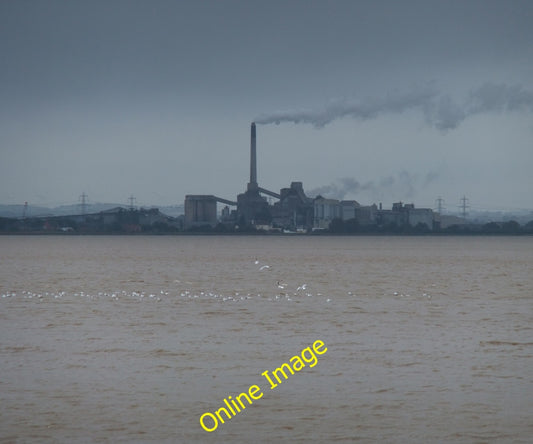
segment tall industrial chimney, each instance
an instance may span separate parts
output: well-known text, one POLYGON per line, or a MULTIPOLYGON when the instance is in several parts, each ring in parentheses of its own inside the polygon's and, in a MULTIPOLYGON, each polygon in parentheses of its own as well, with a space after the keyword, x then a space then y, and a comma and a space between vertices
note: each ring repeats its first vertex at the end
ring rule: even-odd
POLYGON ((251 133, 250 156, 250 178, 249 189, 255 189, 258 187, 257 180, 256 156, 256 127, 255 122, 252 122, 251 127, 251 133))

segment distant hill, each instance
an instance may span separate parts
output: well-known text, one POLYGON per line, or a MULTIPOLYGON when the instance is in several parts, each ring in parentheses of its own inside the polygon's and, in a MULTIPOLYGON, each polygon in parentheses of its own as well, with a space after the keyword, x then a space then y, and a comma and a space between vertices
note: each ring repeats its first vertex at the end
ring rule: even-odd
POLYGON ((156 207, 160 210, 161 214, 162 213, 168 216, 175 217, 176 217, 184 215, 184 206, 182 203, 181 205, 165 206, 156 207))
MULTIPOLYGON (((26 212, 26 217, 55 216, 64 216, 81 214, 81 204, 74 204, 72 205, 64 205, 51 208, 39 206, 28 205, 26 212)), ((23 217, 24 211, 24 205, 4 205, 0 204, 0 217, 19 218, 23 217)), ((113 203, 96 203, 87 205, 86 213, 97 213, 119 207, 128 208, 126 205, 113 203)), ((176 217, 184 214, 184 210, 183 205, 175 205, 173 206, 165 206, 157 207, 161 213, 172 217, 176 217)), ((154 208, 152 206, 147 208, 154 208)))
MULTIPOLYGON (((0 217, 21 218, 24 214, 24 205, 0 205, 0 217)), ((49 208, 37 206, 28 206, 26 214, 28 217, 44 215, 51 215, 51 209, 49 208)))
POLYGON ((482 223, 495 222, 507 222, 513 220, 523 225, 533 220, 533 210, 527 210, 503 211, 481 211, 471 211, 467 218, 470 222, 484 224, 482 223))
POLYGON ((462 218, 460 213, 446 213, 441 216, 444 222, 443 227, 455 224, 461 225, 465 223, 470 224, 483 224, 491 222, 502 222, 515 221, 522 225, 524 225, 533 220, 533 211, 531 210, 524 209, 522 210, 507 211, 471 210, 467 215, 466 220, 462 218))
MULTIPOLYGON (((482 224, 490 222, 504 222, 513 220, 523 225, 533 220, 533 210, 493 211, 471 210, 465 222, 472 223, 482 224)), ((52 208, 39 206, 28 205, 26 217, 52 216, 61 216, 81 214, 81 204, 74 204, 72 205, 64 205, 52 208)), ((0 204, 0 217, 19 218, 23 217, 24 205, 4 205, 0 204)), ((143 208, 158 208, 161 213, 171 217, 177 217, 184 214, 184 204, 179 205, 165 206, 146 206, 143 208)), ((127 208, 128 205, 112 203, 92 203, 87 205, 86 213, 97 213, 118 207, 127 208)), ((459 213, 451 213, 446 215, 449 224, 460 223, 459 219, 452 223, 453 216, 460 217, 459 213)))

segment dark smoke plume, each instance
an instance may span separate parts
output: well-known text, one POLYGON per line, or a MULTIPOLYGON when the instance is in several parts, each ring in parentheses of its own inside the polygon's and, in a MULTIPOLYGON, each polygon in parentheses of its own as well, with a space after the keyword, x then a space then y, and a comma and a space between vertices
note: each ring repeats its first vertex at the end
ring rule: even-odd
POLYGON ((335 120, 346 117, 362 120, 374 119, 384 114, 398 114, 411 110, 418 110, 422 112, 428 124, 440 130, 444 131, 456 128, 467 118, 477 114, 493 112, 533 112, 533 92, 529 91, 518 85, 492 84, 488 83, 471 90, 467 97, 460 103, 455 102, 452 97, 446 94, 440 94, 432 88, 426 88, 408 93, 391 93, 381 98, 368 98, 358 102, 336 101, 319 110, 305 110, 280 111, 260 116, 254 121, 258 124, 278 124, 288 122, 310 124, 320 129, 335 120))
POLYGON ((354 198, 359 195, 364 194, 368 195, 376 201, 388 198, 397 199, 410 199, 416 196, 416 189, 424 188, 437 179, 440 175, 436 172, 429 172, 423 177, 411 174, 406 171, 402 171, 397 174, 384 177, 377 182, 371 181, 361 183, 354 179, 349 177, 341 178, 331 184, 319 187, 308 191, 308 195, 314 197, 319 196, 341 200, 345 199, 348 196, 354 198))

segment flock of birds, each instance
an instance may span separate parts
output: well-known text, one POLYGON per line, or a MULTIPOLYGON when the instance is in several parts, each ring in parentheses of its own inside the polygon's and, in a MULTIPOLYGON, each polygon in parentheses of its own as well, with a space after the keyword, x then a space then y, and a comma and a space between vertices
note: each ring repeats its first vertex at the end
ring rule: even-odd
MULTIPOLYGON (((308 291, 308 284, 292 285, 277 280, 276 285, 269 294, 251 293, 242 294, 238 291, 234 291, 233 294, 223 294, 210 291, 178 290, 161 290, 157 293, 141 291, 119 291, 88 293, 83 291, 68 293, 66 291, 46 292, 23 291, 19 294, 15 290, 0 294, 0 299, 15 298, 19 296, 25 299, 35 299, 39 301, 45 300, 60 299, 67 297, 94 299, 109 299, 115 301, 132 299, 140 301, 144 300, 158 302, 175 298, 188 300, 207 299, 223 302, 244 302, 249 300, 258 299, 272 301, 283 301, 292 302, 314 297, 326 303, 332 302, 331 298, 325 297, 320 293, 313 294, 308 291)), ((254 264, 258 266, 259 271, 273 270, 269 265, 261 265, 256 258, 254 264)), ((393 291, 392 296, 404 297, 404 295, 393 291)), ((431 301, 431 295, 424 293, 423 297, 431 301)), ((347 296, 355 296, 352 292, 348 291, 347 296)), ((181 285, 181 281, 176 280, 177 287, 181 285)))
MULTIPOLYGON (((287 284, 278 281, 276 285, 277 289, 268 294, 252 293, 241 294, 237 290, 231 294, 223 294, 210 291, 176 290, 161 290, 156 293, 140 291, 124 291, 98 292, 92 293, 81 291, 69 293, 65 291, 47 292, 21 291, 23 292, 9 291, 1 294, 0 299, 16 298, 33 299, 38 301, 51 300, 60 300, 64 298, 83 298, 92 300, 107 299, 112 301, 127 300, 150 301, 158 302, 178 299, 187 300, 212 300, 222 302, 243 302, 251 300, 284 301, 288 302, 299 301, 312 297, 326 303, 332 302, 332 298, 326 298, 320 293, 313 294, 307 291, 307 284, 303 284, 291 289, 287 284)), ((391 295, 395 297, 410 298, 409 294, 400 293, 395 291, 391 295)), ((433 298, 431 294, 423 293, 422 297, 429 301, 433 298)), ((348 291, 346 296, 355 297, 354 292, 348 291)))
MULTIPOLYGON (((268 294, 252 293, 241 294, 237 290, 231 294, 223 294, 210 291, 176 290, 161 290, 157 293, 138 291, 129 292, 124 290, 120 291, 90 293, 82 291, 69 293, 65 291, 51 292, 40 292, 26 291, 19 292, 11 291, 0 294, 0 299, 16 298, 33 299, 38 301, 49 300, 59 300, 65 298, 106 299, 114 301, 125 300, 151 301, 158 302, 174 299, 191 300, 212 300, 222 302, 243 302, 251 300, 284 301, 289 302, 302 300, 314 297, 326 303, 332 302, 331 298, 326 298, 320 293, 313 294, 307 291, 307 284, 303 284, 291 290, 287 284, 278 281, 276 285, 278 291, 273 291, 268 294)), ((393 291, 392 296, 403 298, 410 298, 410 295, 393 291)), ((422 297, 430 302, 432 298, 431 294, 423 293, 422 297)), ((347 296, 354 297, 354 292, 348 291, 347 296)))
MULTIPOLYGON (((288 285, 277 281, 277 291, 272 291, 270 295, 254 294, 249 293, 245 294, 235 291, 231 294, 222 294, 209 291, 177 290, 161 290, 156 293, 143 291, 123 291, 97 292, 95 293, 80 291, 69 293, 65 291, 47 292, 37 292, 25 290, 19 293, 15 291, 11 291, 1 294, 1 299, 21 297, 25 299, 34 299, 38 301, 60 299, 67 297, 94 299, 107 299, 115 301, 132 299, 140 301, 144 300, 149 301, 159 302, 173 298, 186 299, 192 300, 199 299, 210 299, 222 302, 242 302, 254 299, 265 299, 269 301, 286 301, 291 302, 295 296, 310 297, 314 295, 306 291, 307 284, 299 285, 291 295, 288 291, 288 285)), ((263 271, 272 269, 269 265, 261 265, 258 271, 263 271)), ((178 286, 182 285, 181 281, 177 280, 174 283, 178 286)), ((256 259, 254 264, 258 265, 259 261, 256 259)), ((331 298, 327 298, 326 302, 331 302, 331 298)), ((322 296, 319 292, 316 296, 322 296)))
MULTIPOLYGON (((25 299, 48 300, 69 297, 93 299, 109 299, 115 301, 133 299, 159 302, 173 298, 186 299, 186 300, 207 299, 223 302, 242 302, 254 299, 262 299, 270 301, 285 301, 290 302, 304 298, 309 298, 316 296, 327 303, 331 302, 331 298, 323 298, 321 293, 313 294, 307 291, 307 284, 303 284, 293 287, 292 292, 288 284, 277 281, 276 286, 267 294, 254 294, 250 293, 242 294, 238 291, 233 291, 232 294, 224 294, 211 291, 195 291, 190 289, 184 290, 161 290, 156 293, 141 291, 133 291, 129 292, 124 290, 120 291, 102 292, 93 293, 81 291, 70 293, 64 291, 50 292, 45 292, 23 291, 19 294, 14 291, 1 294, 1 299, 12 298, 19 296, 25 299)), ((270 265, 260 265, 258 269, 261 271, 271 270, 270 265)), ((176 286, 181 286, 182 282, 178 280, 175 281, 176 286)), ((255 265, 259 265, 259 262, 256 258, 255 265)))
MULTIPOLYGON (((295 300, 295 296, 308 297, 315 296, 308 292, 304 293, 301 291, 306 289, 306 285, 304 284, 291 294, 285 291, 277 291, 273 292, 269 295, 259 294, 241 294, 237 291, 232 294, 222 294, 209 291, 199 291, 185 290, 177 291, 161 290, 157 293, 138 291, 129 292, 124 290, 111 292, 101 292, 93 293, 80 291, 71 293, 65 291, 51 292, 44 292, 24 291, 20 292, 12 291, 0 294, 2 299, 13 298, 34 299, 39 301, 48 300, 54 300, 66 298, 107 299, 115 301, 133 299, 140 301, 152 301, 159 302, 173 298, 186 299, 192 300, 199 299, 210 299, 222 302, 237 302, 246 301, 254 299, 261 299, 271 301, 286 301, 290 302, 295 300)), ((278 282, 277 286, 278 290, 286 290, 287 286, 278 282)), ((331 302, 331 298, 326 298, 326 302, 331 302)), ((323 295, 318 293, 315 295, 320 297, 323 295)))

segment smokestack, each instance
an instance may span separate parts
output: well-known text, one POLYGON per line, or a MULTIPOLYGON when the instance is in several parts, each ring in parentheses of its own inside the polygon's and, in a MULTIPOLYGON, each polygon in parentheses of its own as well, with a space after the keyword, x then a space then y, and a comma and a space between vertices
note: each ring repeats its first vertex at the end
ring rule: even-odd
POLYGON ((255 122, 252 122, 251 127, 251 134, 250 157, 250 184, 252 188, 257 188, 257 180, 256 157, 256 127, 255 122))

